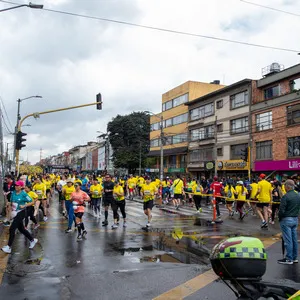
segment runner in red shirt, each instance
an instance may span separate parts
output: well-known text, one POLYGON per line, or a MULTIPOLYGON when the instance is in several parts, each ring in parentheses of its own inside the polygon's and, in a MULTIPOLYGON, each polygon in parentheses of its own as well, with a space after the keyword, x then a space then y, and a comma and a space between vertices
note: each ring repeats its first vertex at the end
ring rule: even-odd
POLYGON ((210 187, 210 191, 215 194, 214 195, 216 200, 216 204, 217 218, 220 219, 220 215, 219 202, 221 202, 222 198, 220 197, 222 196, 221 193, 223 189, 223 187, 222 183, 218 181, 218 177, 216 176, 214 176, 213 181, 214 179, 213 183, 211 183, 210 187))

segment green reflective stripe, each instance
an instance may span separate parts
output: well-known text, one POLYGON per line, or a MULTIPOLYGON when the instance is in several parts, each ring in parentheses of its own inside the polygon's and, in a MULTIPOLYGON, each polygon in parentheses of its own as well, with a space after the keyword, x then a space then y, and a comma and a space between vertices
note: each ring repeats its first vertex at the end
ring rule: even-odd
POLYGON ((267 259, 267 255, 264 248, 260 248, 256 247, 252 248, 246 247, 228 247, 219 251, 219 258, 245 258, 262 259, 266 260, 267 259))

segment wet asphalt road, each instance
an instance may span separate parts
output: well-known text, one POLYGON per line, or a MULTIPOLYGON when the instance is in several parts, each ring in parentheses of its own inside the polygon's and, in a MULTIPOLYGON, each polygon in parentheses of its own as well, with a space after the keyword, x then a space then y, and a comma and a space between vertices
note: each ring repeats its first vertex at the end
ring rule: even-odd
MULTIPOLYGON (((13 247, 13 254, 9 256, 8 264, 0 288, 0 299, 96 299, 152 299, 169 290, 205 272, 210 269, 208 256, 211 248, 225 236, 237 234, 252 235, 269 239, 279 231, 278 224, 266 231, 260 231, 258 219, 250 216, 244 220, 242 227, 239 220, 227 220, 221 225, 207 226, 205 219, 210 217, 210 213, 201 215, 201 220, 196 227, 194 212, 177 214, 172 212, 172 207, 165 210, 154 209, 153 227, 148 232, 141 228, 146 224, 146 219, 143 215, 141 202, 127 202, 128 222, 129 226, 125 229, 121 227, 114 231, 110 227, 104 228, 100 225, 103 219, 96 219, 87 211, 84 217, 84 222, 88 232, 87 238, 79 243, 76 239, 77 232, 65 234, 66 221, 59 212, 58 202, 54 200, 51 206, 51 215, 47 223, 41 223, 41 227, 33 233, 40 241, 33 251, 28 249, 28 243, 22 235, 18 234, 13 247), (172 235, 175 227, 182 230, 184 236, 177 244, 172 235)), ((275 261, 281 257, 281 245, 279 241, 268 249, 269 257, 268 269, 265 278, 269 280, 286 278, 300 283, 300 269, 298 265, 290 266, 279 266, 275 261)), ((187 299, 234 299, 232 292, 225 287, 223 283, 214 282, 187 297, 187 299)), ((5 232, 1 236, 1 242, 8 237, 5 232)), ((0 252, 0 261, 7 255, 0 252)), ((113 218, 110 212, 109 218, 110 224, 113 218)))

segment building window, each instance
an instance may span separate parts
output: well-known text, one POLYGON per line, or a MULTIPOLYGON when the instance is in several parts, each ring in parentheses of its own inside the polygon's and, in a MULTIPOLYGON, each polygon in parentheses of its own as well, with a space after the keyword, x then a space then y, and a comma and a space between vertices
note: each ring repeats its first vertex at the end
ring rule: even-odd
POLYGON ((213 103, 209 103, 211 104, 204 105, 198 108, 191 110, 191 120, 195 120, 201 118, 207 117, 213 115, 214 113, 214 105, 213 103))
POLYGON ((257 142, 256 145, 256 159, 260 160, 263 159, 272 159, 272 141, 265 141, 261 142, 257 142))
POLYGON ((182 95, 171 100, 164 103, 163 103, 162 107, 162 111, 168 110, 172 108, 180 105, 184 103, 188 102, 188 93, 187 93, 183 95, 182 95))
POLYGON ((165 129, 167 127, 169 127, 173 125, 172 122, 172 118, 168 119, 164 121, 164 125, 165 129))
POLYGON ((290 92, 292 92, 299 91, 300 89, 300 78, 296 78, 298 79, 291 80, 290 83, 290 92))
POLYGON ((185 94, 173 99, 173 107, 175 107, 187 102, 188 102, 188 93, 185 94))
POLYGON ((190 159, 190 162, 208 161, 212 160, 213 152, 213 148, 203 148, 205 149, 201 149, 190 151, 189 155, 190 159))
POLYGON ((173 118, 173 125, 175 125, 183 123, 188 121, 188 113, 187 113, 180 115, 173 118))
POLYGON ((235 109, 240 107, 245 106, 249 104, 249 98, 248 91, 246 91, 233 95, 230 96, 230 105, 231 109, 235 109))
POLYGON ((191 130, 191 139, 192 141, 201 140, 207 139, 214 138, 214 126, 212 125, 210 126, 208 126, 200 128, 193 130, 191 130))
POLYGON ((217 127, 217 132, 223 132, 223 124, 218 124, 217 127))
POLYGON ((219 100, 216 102, 216 108, 219 109, 223 108, 223 99, 219 100))
POLYGON ((178 134, 180 135, 176 135, 172 136, 172 143, 175 144, 180 143, 187 142, 187 134, 178 134))
POLYGON ((295 104, 297 105, 288 106, 287 109, 287 125, 299 124, 300 122, 300 104, 295 104))
POLYGON ((245 150, 248 146, 248 144, 239 144, 237 145, 231 145, 230 148, 230 159, 235 160, 240 160, 242 156, 242 150, 245 150))
POLYGON ((159 122, 157 123, 151 124, 151 131, 159 130, 160 128, 160 123, 159 122))
POLYGON ((176 168, 176 155, 173 155, 169 156, 169 167, 172 168, 176 168))
POLYGON ((217 148, 217 156, 223 156, 223 147, 221 148, 217 148))
POLYGON ((266 100, 271 99, 275 97, 278 97, 280 94, 280 85, 276 85, 278 86, 275 86, 268 88, 264 90, 264 99, 266 100))
POLYGON ((231 134, 235 134, 240 133, 247 132, 249 128, 248 127, 248 117, 243 117, 245 118, 234 119, 236 120, 231 120, 230 123, 231 134))
POLYGON ((260 114, 256 115, 256 131, 261 131, 265 130, 272 129, 272 111, 268 112, 267 112, 260 114))
POLYGON ((299 157, 300 155, 300 136, 296 137, 294 137, 288 138, 288 157, 299 157))
POLYGON ((150 147, 156 147, 160 146, 160 139, 152 139, 154 140, 150 140, 150 147))

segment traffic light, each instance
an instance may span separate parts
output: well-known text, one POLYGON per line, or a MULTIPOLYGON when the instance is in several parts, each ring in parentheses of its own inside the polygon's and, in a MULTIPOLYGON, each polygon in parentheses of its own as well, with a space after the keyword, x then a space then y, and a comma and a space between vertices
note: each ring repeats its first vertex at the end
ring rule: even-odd
POLYGON ((246 148, 242 150, 241 151, 241 159, 247 162, 248 161, 248 157, 249 153, 248 154, 249 148, 248 146, 247 148, 246 148))
POLYGON ((27 135, 27 134, 20 131, 17 132, 16 141, 16 150, 21 150, 21 148, 26 147, 26 145, 22 143, 26 141, 25 137, 24 139, 23 137, 27 135))
POLYGON ((97 109, 98 110, 102 110, 102 98, 101 93, 99 93, 96 95, 97 109))

